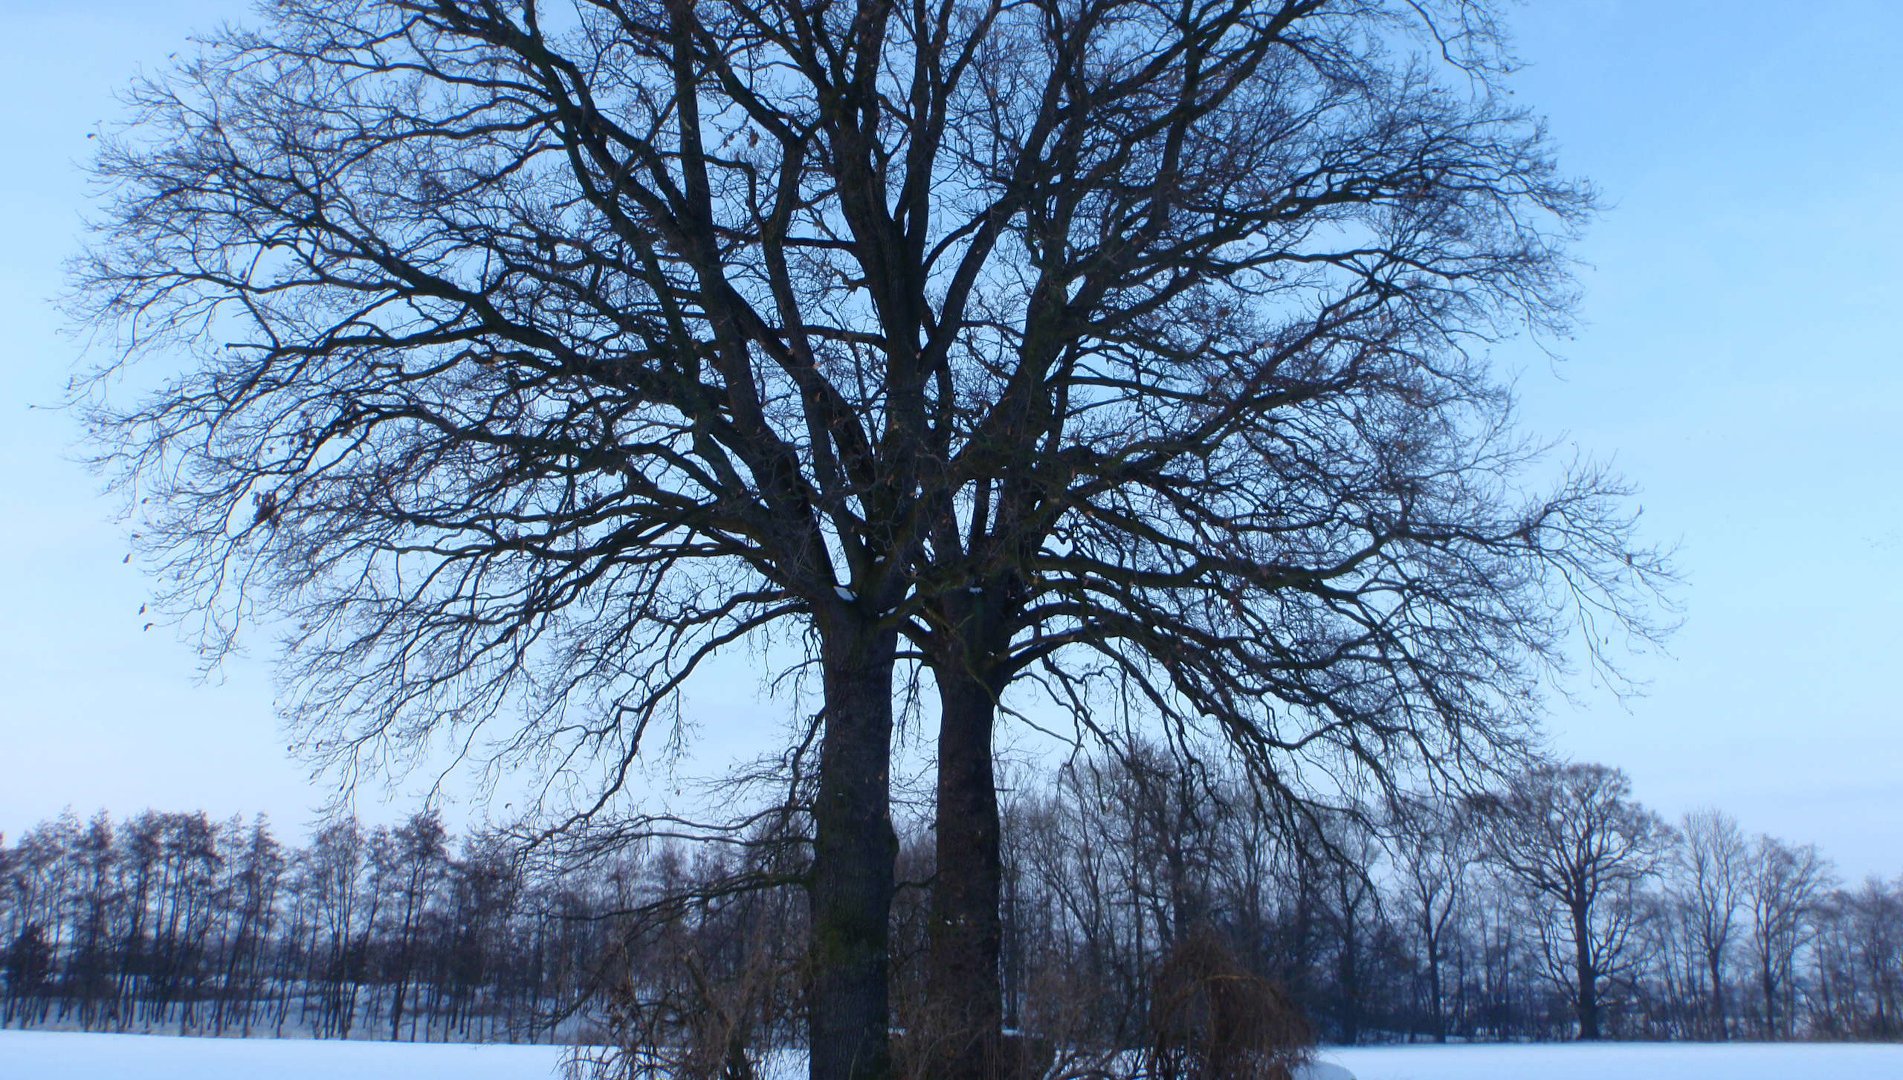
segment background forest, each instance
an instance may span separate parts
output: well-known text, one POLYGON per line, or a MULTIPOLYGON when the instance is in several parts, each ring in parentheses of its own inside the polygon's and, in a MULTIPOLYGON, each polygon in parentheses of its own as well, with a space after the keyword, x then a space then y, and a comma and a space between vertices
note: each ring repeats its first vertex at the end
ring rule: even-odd
MULTIPOLYGON (((1272 818, 1236 775, 1141 745, 1010 776, 1005 803, 1004 966, 1007 1026, 1067 1046, 1113 1050, 1153 1036, 1165 984, 1185 956, 1279 984, 1327 1041, 1566 1039, 1593 1023, 1609 1038, 1893 1039, 1903 1032, 1903 879, 1841 883, 1816 847, 1742 835, 1728 815, 1707 810, 1670 827, 1634 801, 1622 773, 1592 765, 1536 768, 1491 799, 1361 806, 1292 823, 1272 818)), ((742 840, 528 849, 500 832, 453 837, 432 813, 367 830, 352 818, 322 826, 303 847, 287 846, 263 820, 214 822, 201 813, 146 813, 124 821, 61 815, 0 846, 0 1017, 9 1026, 424 1040, 587 1041, 715 1055, 796 1043, 801 1027, 808 839, 798 818, 769 816, 742 840)), ((894 922, 896 1022, 920 1029, 931 870, 930 821, 904 828, 894 922)))

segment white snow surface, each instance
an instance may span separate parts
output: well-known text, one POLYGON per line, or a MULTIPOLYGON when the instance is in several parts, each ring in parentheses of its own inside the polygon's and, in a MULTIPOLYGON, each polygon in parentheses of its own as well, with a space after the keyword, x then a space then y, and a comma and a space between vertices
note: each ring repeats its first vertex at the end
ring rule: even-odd
POLYGON ((1346 1067, 1356 1080, 1903 1080, 1903 1044, 1840 1044, 1569 1043, 1565 1044, 1325 1047, 1317 1055, 1318 1061, 1346 1067))
POLYGON ((214 1038, 0 1030, 0 1080, 549 1080, 559 1077, 564 1048, 547 1046, 397 1043, 335 1040, 214 1038))
MULTIPOLYGON (((557 1080, 565 1051, 560 1047, 204 1038, 0 1030, 0 1080, 501 1080, 557 1080)), ((1903 1080, 1903 1045, 1841 1044, 1551 1044, 1324 1048, 1305 1080, 1903 1080)))

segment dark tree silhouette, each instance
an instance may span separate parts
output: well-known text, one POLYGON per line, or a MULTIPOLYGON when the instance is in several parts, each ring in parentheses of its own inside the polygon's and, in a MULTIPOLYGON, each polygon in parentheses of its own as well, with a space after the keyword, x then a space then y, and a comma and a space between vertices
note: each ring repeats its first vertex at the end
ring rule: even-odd
POLYGON ((942 486, 927 429, 943 442, 948 357, 983 326, 965 307, 1002 225, 1029 194, 1022 180, 941 208, 942 155, 975 149, 947 124, 982 104, 965 82, 997 11, 579 4, 559 14, 473 2, 355 4, 314 1, 277 5, 265 30, 225 32, 169 78, 134 90, 137 123, 99 161, 115 200, 80 282, 82 315, 117 324, 125 357, 192 355, 186 371, 131 407, 94 413, 110 469, 152 516, 144 537, 179 610, 201 614, 208 648, 223 649, 255 603, 291 625, 292 714, 317 752, 351 769, 443 739, 496 763, 600 761, 604 775, 580 815, 605 807, 682 684, 713 653, 788 616, 801 618, 822 682, 813 843, 815 1077, 881 1076, 886 1062, 886 923, 894 846, 886 792, 898 616, 920 545, 921 492, 942 486))
MULTIPOLYGON (((947 1076, 989 1072, 1001 1023, 999 823, 991 739, 1003 691, 1035 677, 1090 730, 1104 689, 1178 728, 1219 731, 1283 814, 1303 813, 1337 781, 1389 782, 1413 769, 1469 780, 1520 749, 1536 679, 1576 617, 1596 658, 1614 628, 1649 634, 1641 601, 1662 565, 1632 544, 1618 483, 1587 465, 1529 496, 1518 483, 1536 448, 1519 440, 1484 346, 1519 327, 1563 328, 1569 294, 1562 244, 1591 201, 1555 171, 1537 123, 1495 93, 1503 64, 1485 4, 1306 0, 1164 8, 1130 1, 838 4, 285 0, 260 31, 224 31, 174 73, 133 90, 134 124, 104 145, 97 171, 111 199, 77 282, 76 314, 115 333, 92 415, 104 465, 145 518, 140 543, 214 656, 260 611, 289 629, 290 711, 308 749, 352 775, 446 746, 487 766, 542 768, 556 829, 613 808, 635 761, 707 658, 749 638, 799 642, 819 678, 811 813, 812 1074, 829 1080, 886 1074, 894 837, 888 775, 901 638, 932 673, 942 705, 930 996, 965 1037, 942 1066, 947 1076), (165 372, 143 397, 110 393, 127 366, 151 359, 165 372)), ((359 960, 324 886, 327 861, 312 887, 339 995, 359 960)))

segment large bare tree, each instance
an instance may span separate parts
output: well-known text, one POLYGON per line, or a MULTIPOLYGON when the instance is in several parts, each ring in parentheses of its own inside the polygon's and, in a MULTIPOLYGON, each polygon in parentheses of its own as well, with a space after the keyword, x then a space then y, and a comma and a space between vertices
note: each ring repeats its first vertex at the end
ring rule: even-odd
POLYGON ((928 303, 929 281, 962 259, 970 223, 932 224, 932 158, 893 161, 887 57, 913 54, 915 125, 943 126, 948 78, 980 38, 981 11, 908 24, 893 9, 576 4, 562 11, 481 2, 355 3, 313 0, 271 6, 263 30, 222 32, 169 78, 134 89, 135 122, 99 159, 113 201, 80 281, 82 312, 117 325, 123 363, 155 355, 182 361, 153 392, 95 414, 114 476, 149 512, 144 538, 180 610, 202 613, 208 646, 221 649, 256 605, 289 627, 290 712, 311 747, 350 769, 448 743, 494 764, 536 764, 584 785, 577 815, 606 807, 688 678, 715 652, 787 617, 799 618, 822 681, 813 839, 813 1075, 882 1076, 886 1060, 886 929, 895 845, 887 811, 896 620, 918 539, 911 519, 934 464, 924 453, 931 372, 966 324, 955 298, 928 303), (926 244, 936 226, 957 251, 926 244))
POLYGON ((1594 656, 1616 632, 1649 633, 1640 600, 1661 566, 1631 542, 1618 484, 1588 465, 1529 495, 1519 485, 1538 449, 1520 440, 1484 347, 1518 328, 1560 329, 1570 297, 1562 246, 1591 200, 1556 172, 1537 124, 1496 92, 1503 65, 1487 6, 1462 0, 1289 0, 1169 5, 1123 0, 638 3, 633 0, 280 0, 257 30, 223 31, 172 74, 133 90, 134 123, 106 144, 97 170, 111 197, 78 283, 77 313, 115 328, 94 419, 107 467, 144 516, 145 549, 216 653, 260 610, 288 629, 289 711, 309 748, 348 769, 385 766, 445 745, 492 767, 533 766, 566 792, 570 821, 608 808, 708 657, 765 634, 800 643, 819 676, 811 814, 814 959, 810 1033, 814 1077, 879 1077, 887 1071, 887 919, 893 888, 889 779, 895 673, 913 660, 931 669, 941 707, 932 997, 971 1036, 944 1071, 985 1072, 998 1028, 998 830, 991 736, 1007 686, 1033 677, 1093 731, 1106 694, 1182 733, 1213 727, 1290 814, 1344 782, 1481 772, 1520 749, 1538 676, 1574 624, 1594 656))

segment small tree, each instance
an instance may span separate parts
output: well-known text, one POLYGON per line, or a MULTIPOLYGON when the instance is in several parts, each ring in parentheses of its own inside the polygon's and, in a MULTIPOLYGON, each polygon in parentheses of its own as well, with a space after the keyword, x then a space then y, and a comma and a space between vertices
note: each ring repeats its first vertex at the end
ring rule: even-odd
POLYGON ((1203 925, 1183 932, 1154 974, 1149 1013, 1150 1036, 1145 1075, 1156 1080, 1290 1080, 1295 1069, 1309 1058, 1315 1036, 1305 1016, 1281 987, 1241 967, 1221 937, 1203 925))

